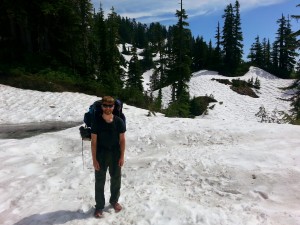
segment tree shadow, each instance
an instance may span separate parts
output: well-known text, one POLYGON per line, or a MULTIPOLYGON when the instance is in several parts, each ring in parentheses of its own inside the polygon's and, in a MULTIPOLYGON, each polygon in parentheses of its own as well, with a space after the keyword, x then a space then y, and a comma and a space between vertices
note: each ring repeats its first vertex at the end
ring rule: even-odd
POLYGON ((76 211, 61 210, 59 211, 42 214, 35 214, 27 217, 14 224, 15 225, 45 225, 64 224, 68 222, 68 221, 77 220, 82 220, 91 217, 92 209, 85 213, 76 211))

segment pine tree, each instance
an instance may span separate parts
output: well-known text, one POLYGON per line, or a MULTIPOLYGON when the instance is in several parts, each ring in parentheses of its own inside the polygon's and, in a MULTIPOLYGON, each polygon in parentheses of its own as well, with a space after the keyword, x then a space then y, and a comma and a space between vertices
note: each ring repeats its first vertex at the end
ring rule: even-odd
POLYGON ((251 62, 252 63, 256 66, 261 67, 263 66, 263 52, 261 44, 259 38, 259 36, 258 35, 255 39, 255 43, 253 44, 252 44, 248 58, 250 58, 251 62))
POLYGON ((181 9, 176 11, 176 15, 178 18, 178 22, 174 28, 172 48, 172 56, 170 57, 171 61, 169 75, 169 81, 171 82, 172 90, 172 102, 169 107, 166 114, 168 116, 173 116, 188 117, 190 113, 189 110, 189 98, 188 83, 191 77, 191 73, 190 69, 191 61, 189 54, 189 46, 191 37, 191 33, 189 29, 187 29, 188 23, 186 22, 187 16, 184 9, 182 7, 182 0, 181 1, 181 9))
POLYGON ((202 36, 200 37, 198 36, 195 40, 193 39, 192 55, 193 61, 192 66, 192 70, 193 72, 198 71, 202 69, 207 69, 208 51, 208 47, 202 36))
POLYGON ((241 64, 242 60, 243 52, 243 35, 241 29, 241 25, 240 10, 240 5, 238 1, 235 2, 234 11, 235 16, 234 19, 234 34, 235 46, 234 50, 235 50, 234 54, 235 58, 235 63, 237 66, 237 67, 241 64))
POLYGON ((154 100, 154 110, 159 111, 161 110, 162 106, 162 91, 160 88, 158 91, 158 95, 154 100))
POLYGON ((151 90, 155 90, 162 87, 167 85, 167 73, 166 69, 167 65, 167 57, 166 44, 165 40, 167 36, 167 32, 165 27, 164 27, 158 23, 151 23, 148 32, 148 37, 150 41, 153 51, 157 53, 159 57, 159 59, 155 64, 154 71, 151 77, 151 90))
POLYGON ((144 71, 148 70, 152 68, 154 64, 152 54, 152 52, 148 43, 147 43, 142 54, 143 56, 143 58, 141 62, 142 70, 144 71))
POLYGON ((191 75, 190 69, 191 61, 189 55, 189 40, 191 35, 190 30, 185 28, 189 25, 186 21, 187 17, 185 10, 182 7, 182 0, 181 1, 181 11, 177 10, 176 15, 178 18, 178 22, 174 29, 174 34, 172 50, 173 50, 173 61, 170 72, 170 77, 172 81, 173 93, 174 99, 172 100, 177 100, 181 99, 187 102, 189 98, 187 82, 189 82, 191 75))
POLYGON ((234 43, 235 45, 234 38, 234 19, 233 8, 231 4, 229 4, 224 11, 226 13, 223 15, 224 21, 222 40, 221 43, 223 47, 224 61, 224 72, 233 72, 236 67, 234 63, 234 43))
POLYGON ((207 58, 206 62, 207 66, 207 68, 213 70, 214 68, 214 50, 212 46, 212 41, 210 40, 208 45, 207 58))
POLYGON ((286 43, 285 50, 286 48, 287 66, 286 68, 290 75, 294 70, 294 66, 296 63, 296 57, 300 55, 296 52, 297 41, 296 38, 292 33, 292 30, 290 20, 288 16, 287 22, 287 26, 285 31, 286 43))
POLYGON ((143 92, 143 86, 142 82, 143 82, 141 66, 140 67, 140 62, 139 62, 136 50, 136 49, 135 45, 132 49, 132 57, 129 63, 128 77, 126 85, 127 90, 128 89, 134 89, 140 92, 141 95, 143 92))
MULTIPOLYGON (((274 70, 275 74, 283 78, 289 78, 295 64, 296 63, 295 58, 297 54, 294 47, 298 44, 295 38, 292 34, 290 20, 285 18, 282 14, 282 17, 276 22, 280 25, 277 31, 277 35, 276 40, 274 44, 277 48, 272 50, 278 52, 278 70, 276 71, 274 70)), ((273 62, 274 67, 275 63, 273 62)))
POLYGON ((254 115, 259 118, 260 118, 260 122, 262 123, 264 122, 268 122, 269 118, 268 113, 266 111, 264 106, 263 105, 259 107, 259 111, 254 115))
POLYGON ((223 45, 224 59, 224 67, 225 73, 235 73, 240 64, 241 64, 243 52, 243 43, 242 45, 243 38, 241 30, 240 14, 239 9, 240 6, 237 0, 234 7, 230 4, 225 8, 223 18, 225 18, 224 22, 222 40, 221 44, 223 45))
MULTIPOLYGON (((294 119, 296 124, 300 124, 300 61, 298 58, 298 61, 296 65, 296 72, 298 76, 298 80, 296 81, 295 81, 294 85, 297 90, 294 96, 293 97, 293 101, 291 105, 293 107, 292 111, 294 115, 294 119)), ((291 35, 295 38, 296 42, 295 47, 294 45, 293 49, 298 49, 299 51, 300 45, 300 39, 296 40, 296 38, 300 36, 300 30, 298 30, 291 35)), ((300 19, 300 15, 292 15, 292 18, 298 19, 300 19)), ((297 7, 300 7, 300 4, 298 4, 297 7)))
POLYGON ((29 64, 28 68, 42 67, 49 66, 54 68, 65 67, 73 69, 73 73, 88 74, 91 68, 91 61, 88 52, 88 48, 90 40, 90 26, 92 22, 92 7, 89 0, 73 0, 75 1, 61 0, 54 1, 44 0, 30 2, 18 0, 14 1, 3 0, 0 9, 1 18, 0 23, 1 27, 0 32, 0 57, 1 61, 20 62, 20 63, 29 64), (28 58, 32 59, 29 63, 28 58))
MULTIPOLYGON (((294 35, 292 36, 296 37, 300 36, 300 29, 298 30, 292 34, 294 35)), ((300 15, 292 15, 291 17, 297 20, 297 22, 300 18, 300 15)), ((296 43, 295 49, 296 48, 300 48, 300 40, 298 39, 296 43)), ((296 7, 300 7, 300 4, 299 4, 297 5, 296 6, 296 7)))
POLYGON ((80 24, 81 42, 80 46, 76 55, 82 57, 80 61, 82 64, 82 70, 83 68, 82 74, 86 76, 87 76, 92 73, 93 69, 94 69, 92 64, 93 59, 89 53, 90 52, 90 48, 89 48, 92 36, 91 28, 92 20, 93 20, 92 15, 92 5, 89 0, 78 0, 77 7, 75 7, 79 10, 78 14, 80 15, 80 24))
POLYGON ((215 70, 220 71, 222 67, 222 53, 221 44, 221 40, 220 25, 218 21, 218 24, 217 29, 215 37, 216 41, 216 46, 214 50, 213 57, 213 64, 214 62, 212 69, 215 70))
POLYGON ((123 85, 122 81, 121 79, 123 75, 123 71, 120 67, 120 54, 117 46, 119 39, 118 31, 119 27, 118 21, 118 17, 112 6, 111 12, 108 16, 106 23, 107 27, 107 41, 108 45, 107 50, 105 53, 104 64, 103 64, 105 68, 101 76, 102 84, 106 91, 112 95, 118 95, 123 85))
POLYGON ((277 42, 275 41, 272 46, 271 59, 271 72, 275 73, 275 72, 279 70, 279 47, 277 42))
POLYGON ((141 67, 138 58, 135 45, 133 46, 131 50, 132 57, 129 63, 128 72, 128 76, 126 82, 126 87, 123 96, 129 104, 132 104, 142 106, 144 105, 144 107, 149 103, 149 99, 144 99, 143 92, 143 80, 141 67))
POLYGON ((104 78, 103 73, 104 73, 109 70, 108 69, 106 64, 107 62, 106 54, 109 50, 108 49, 108 34, 107 25, 104 16, 104 12, 102 8, 102 5, 100 3, 100 11, 96 14, 94 16, 94 36, 93 34, 94 40, 93 47, 95 47, 90 50, 94 53, 94 63, 97 77, 98 77, 101 84, 105 83, 104 82, 104 78))
POLYGON ((262 43, 263 59, 263 67, 261 68, 267 69, 265 70, 270 71, 271 65, 271 48, 269 38, 268 41, 264 38, 262 43))

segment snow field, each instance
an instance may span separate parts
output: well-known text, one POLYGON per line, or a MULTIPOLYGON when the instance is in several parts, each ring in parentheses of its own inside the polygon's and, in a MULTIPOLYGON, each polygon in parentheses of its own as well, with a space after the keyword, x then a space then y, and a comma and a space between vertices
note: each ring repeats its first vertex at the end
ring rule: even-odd
MULTIPOLYGON (((208 225, 300 225, 300 219, 300 166, 300 127, 287 124, 263 124, 256 122, 255 114, 262 103, 269 110, 276 108, 289 110, 289 103, 278 98, 287 97, 287 92, 277 88, 284 86, 293 81, 277 79, 256 68, 252 68, 242 79, 257 75, 261 81, 260 99, 256 99, 236 94, 226 86, 210 79, 221 77, 209 71, 196 73, 190 84, 190 91, 196 96, 213 94, 218 101, 223 101, 222 105, 217 103, 207 116, 194 119, 166 118, 158 113, 156 117, 147 117, 148 111, 136 108, 125 104, 124 109, 127 119, 125 165, 122 171, 122 185, 120 201, 124 208, 120 213, 115 213, 107 203, 104 213, 104 218, 100 220, 93 218, 94 202, 94 173, 91 159, 90 142, 83 142, 83 160, 82 157, 82 144, 78 130, 79 126, 57 132, 46 133, 23 139, 0 139, 0 225, 44 225, 48 224, 89 225, 99 224, 108 225, 158 225, 162 224, 183 225, 203 224, 208 225)), ((84 113, 96 97, 75 93, 55 93, 28 91, 0 85, 0 124, 10 124, 33 123, 49 121, 81 121, 84 113)), ((107 184, 105 188, 105 196, 108 201, 110 177, 107 173, 107 184)), ((168 93, 166 88, 164 98, 167 102, 168 93)))

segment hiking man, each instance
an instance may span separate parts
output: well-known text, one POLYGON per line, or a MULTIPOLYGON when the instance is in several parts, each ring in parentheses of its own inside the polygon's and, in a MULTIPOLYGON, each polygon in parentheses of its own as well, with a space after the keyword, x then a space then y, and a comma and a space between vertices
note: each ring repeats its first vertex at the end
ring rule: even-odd
POLYGON ((102 99, 102 105, 101 105, 103 113, 100 115, 96 115, 91 127, 91 144, 93 165, 95 170, 95 199, 96 203, 94 216, 98 218, 102 217, 105 204, 104 188, 106 179, 106 174, 108 167, 111 178, 110 190, 111 194, 109 202, 117 213, 123 208, 118 202, 120 194, 121 182, 121 168, 124 164, 125 142, 125 134, 126 128, 123 120, 113 114, 115 100, 110 96, 104 96, 102 99))

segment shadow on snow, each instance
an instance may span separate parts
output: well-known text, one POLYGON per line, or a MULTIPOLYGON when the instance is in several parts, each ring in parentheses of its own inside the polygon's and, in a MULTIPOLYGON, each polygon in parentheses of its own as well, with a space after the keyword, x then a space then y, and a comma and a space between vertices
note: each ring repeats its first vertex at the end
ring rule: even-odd
POLYGON ((0 127, 0 139, 21 139, 38 135, 42 133, 58 131, 77 126, 81 124, 83 124, 83 122, 59 122, 55 121, 57 122, 38 122, 34 123, 18 124, 2 124, 0 127))
POLYGON ((85 213, 76 211, 61 210, 59 211, 42 214, 35 214, 27 217, 14 224, 15 225, 45 225, 64 224, 70 221, 75 220, 83 220, 91 217, 92 208, 89 211, 85 213))

